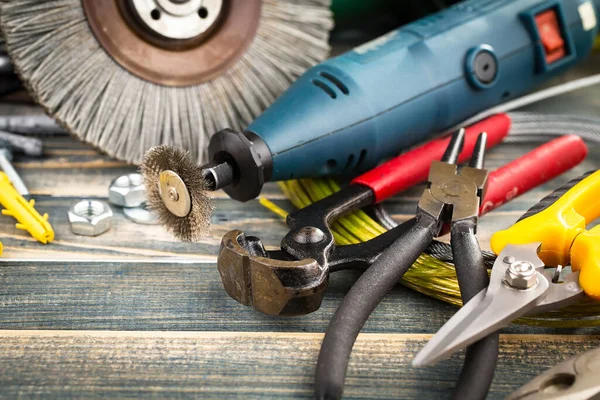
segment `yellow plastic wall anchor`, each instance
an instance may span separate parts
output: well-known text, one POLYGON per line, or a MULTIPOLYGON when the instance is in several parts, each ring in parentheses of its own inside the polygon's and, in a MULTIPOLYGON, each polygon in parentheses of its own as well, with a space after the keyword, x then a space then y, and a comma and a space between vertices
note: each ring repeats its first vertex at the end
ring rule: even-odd
POLYGON ((576 237, 585 231, 586 225, 600 216, 600 171, 597 171, 578 183, 570 189, 553 204, 541 212, 523 220, 515 224, 507 230, 496 232, 491 238, 491 248, 498 255, 507 244, 525 244, 537 242, 542 242, 538 255, 547 266, 569 265, 571 247, 576 237))
POLYGON ((54 232, 48 221, 48 214, 41 215, 34 209, 34 200, 28 201, 19 194, 10 182, 8 176, 4 173, 0 171, 0 203, 4 208, 1 214, 15 218, 18 222, 16 228, 29 232, 31 236, 40 242, 46 244, 54 240, 54 232))
POLYGON ((579 283, 587 295, 600 302, 600 225, 596 227, 577 236, 571 249, 571 266, 574 271, 580 271, 579 283))

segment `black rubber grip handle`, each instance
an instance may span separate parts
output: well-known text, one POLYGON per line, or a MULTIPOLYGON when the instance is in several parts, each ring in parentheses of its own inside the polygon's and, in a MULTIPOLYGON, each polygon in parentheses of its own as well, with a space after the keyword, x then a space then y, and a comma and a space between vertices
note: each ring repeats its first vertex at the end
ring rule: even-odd
POLYGON ((485 267, 484 260, 478 241, 475 234, 477 222, 473 219, 452 222, 451 231, 451 247, 458 281, 461 292, 461 296, 463 303, 467 303, 473 297, 489 285, 489 276, 485 267))
MULTIPOLYGON (((465 304, 489 285, 489 278, 479 244, 475 235, 476 227, 476 220, 462 220, 453 223, 451 231, 451 242, 455 268, 463 302, 465 304)), ((499 354, 499 333, 493 333, 468 347, 465 359, 458 382, 453 395, 454 399, 480 400, 485 399, 491 386, 499 354)))
POLYGON ((519 222, 543 211, 552 205, 576 185, 597 171, 598 170, 594 170, 586 173, 577 178, 574 179, 545 197, 539 202, 531 208, 522 216, 521 216, 517 222, 519 222))
POLYGON ((417 218, 416 223, 402 236, 393 243, 377 260, 371 267, 367 269, 351 288, 338 308, 329 325, 321 347, 316 369, 315 386, 315 398, 321 400, 339 399, 342 395, 346 372, 351 352, 357 337, 367 319, 383 298, 397 283, 427 247, 437 233, 437 221, 432 217, 426 214, 420 214, 417 218))
POLYGON ((467 348, 464 363, 454 392, 452 398, 456 400, 483 400, 487 397, 493 378, 499 354, 499 333, 493 333, 473 344, 467 348))

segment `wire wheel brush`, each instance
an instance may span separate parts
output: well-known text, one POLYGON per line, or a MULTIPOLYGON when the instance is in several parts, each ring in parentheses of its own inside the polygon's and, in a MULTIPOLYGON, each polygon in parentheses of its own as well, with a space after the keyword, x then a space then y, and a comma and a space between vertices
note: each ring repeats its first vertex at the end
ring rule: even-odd
POLYGON ((210 220, 213 209, 211 199, 204 194, 208 187, 208 183, 204 176, 200 167, 193 162, 189 154, 182 150, 163 145, 155 147, 149 150, 140 169, 144 177, 144 183, 146 188, 149 208, 156 212, 160 223, 168 229, 178 239, 189 242, 197 242, 208 233, 210 226, 210 220))
POLYGON ((145 151, 154 146, 166 144, 189 150, 194 161, 206 163, 206 146, 212 133, 225 128, 241 129, 255 118, 305 70, 327 57, 329 32, 333 25, 329 8, 330 0, 6 0, 0 0, 0 22, 8 50, 17 71, 32 95, 44 108, 70 131, 114 157, 137 164, 141 162, 145 151))

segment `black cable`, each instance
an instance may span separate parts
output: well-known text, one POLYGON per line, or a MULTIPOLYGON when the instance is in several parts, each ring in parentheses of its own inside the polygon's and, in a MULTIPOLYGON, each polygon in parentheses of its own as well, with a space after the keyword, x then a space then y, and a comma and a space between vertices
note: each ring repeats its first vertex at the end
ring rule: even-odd
MULTIPOLYGON (((442 261, 450 263, 455 264, 455 260, 452 252, 452 248, 449 244, 442 242, 436 241, 434 240, 431 244, 426 250, 425 253, 442 261)), ((493 252, 487 251, 480 251, 483 258, 484 264, 487 269, 491 269, 497 257, 493 252)))
POLYGON ((367 269, 351 288, 338 308, 329 325, 321 347, 316 369, 315 386, 315 398, 321 400, 340 399, 343 391, 346 372, 351 352, 357 337, 367 319, 383 298, 395 285, 412 265, 437 233, 437 221, 429 215, 423 213, 418 215, 415 225, 388 248, 371 267, 367 269))
MULTIPOLYGON (((489 277, 484 263, 484 259, 475 235, 476 220, 461 220, 453 223, 451 233, 451 241, 457 277, 460 288, 463 304, 465 304, 489 285, 489 277)), ((496 332, 471 345, 467 349, 463 367, 453 395, 453 399, 468 400, 476 400, 485 399, 489 391, 493 378, 498 358, 499 348, 499 334, 496 332)))

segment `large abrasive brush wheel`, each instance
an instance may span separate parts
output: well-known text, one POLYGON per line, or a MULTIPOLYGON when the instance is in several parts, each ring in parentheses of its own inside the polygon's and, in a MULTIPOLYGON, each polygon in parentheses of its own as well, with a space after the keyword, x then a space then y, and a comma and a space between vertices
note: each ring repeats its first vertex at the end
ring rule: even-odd
POLYGON ((208 140, 214 132, 227 127, 241 129, 254 119, 306 69, 328 56, 328 37, 332 24, 328 0, 0 0, 0 24, 15 67, 34 98, 53 116, 73 133, 114 157, 134 163, 140 163, 145 151, 155 145, 168 144, 189 150, 198 162, 204 162, 208 140))

